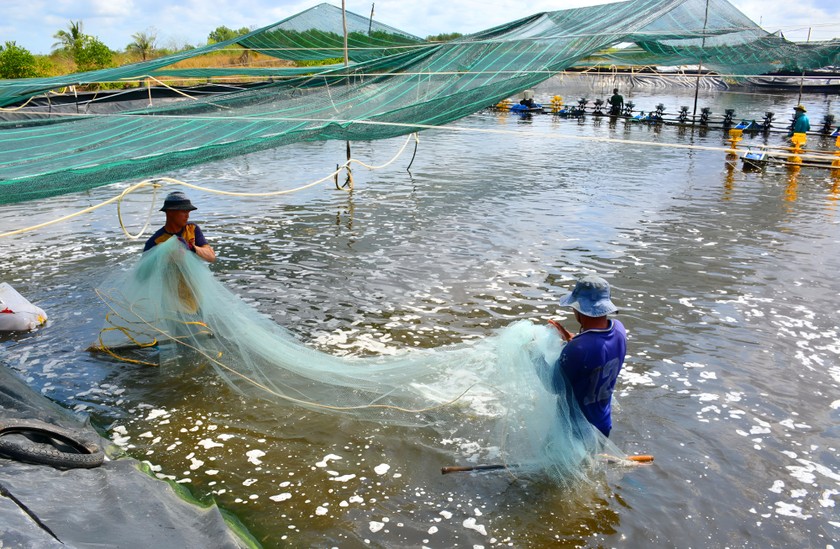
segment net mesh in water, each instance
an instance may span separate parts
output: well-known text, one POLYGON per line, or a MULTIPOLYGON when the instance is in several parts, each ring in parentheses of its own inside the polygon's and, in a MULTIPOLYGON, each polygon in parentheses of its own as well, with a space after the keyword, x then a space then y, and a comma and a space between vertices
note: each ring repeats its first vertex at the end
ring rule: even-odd
POLYGON ((341 10, 324 4, 239 38, 143 63, 57 78, 0 81, 0 106, 12 104, 52 89, 70 85, 170 76, 228 76, 235 74, 272 78, 260 85, 222 95, 106 115, 95 115, 26 109, 5 113, 6 122, 0 122, 0 205, 85 190, 99 185, 161 174, 176 169, 305 140, 368 140, 389 138, 453 122, 541 82, 573 66, 599 60, 615 65, 702 65, 726 74, 751 75, 786 69, 796 71, 840 64, 840 41, 812 44, 796 44, 760 28, 725 0, 630 0, 618 3, 540 13, 449 42, 432 43, 358 15, 348 14, 348 66, 338 63, 320 67, 181 69, 176 62, 238 44, 263 54, 294 61, 344 58, 341 10), (615 44, 634 43, 633 49, 614 49, 615 44))
POLYGON ((593 470, 601 468, 606 460, 622 460, 622 453, 586 420, 564 386, 559 396, 551 391, 551 371, 564 345, 556 330, 523 319, 477 342, 436 349, 411 349, 392 356, 337 357, 311 348, 225 288, 213 276, 206 264, 173 238, 143 254, 135 266, 112 276, 97 289, 110 309, 107 321, 93 350, 104 351, 122 360, 179 368, 198 362, 211 365, 222 379, 245 396, 347 417, 412 427, 432 427, 449 437, 456 429, 483 446, 485 453, 518 473, 541 472, 564 484, 589 481, 593 470))

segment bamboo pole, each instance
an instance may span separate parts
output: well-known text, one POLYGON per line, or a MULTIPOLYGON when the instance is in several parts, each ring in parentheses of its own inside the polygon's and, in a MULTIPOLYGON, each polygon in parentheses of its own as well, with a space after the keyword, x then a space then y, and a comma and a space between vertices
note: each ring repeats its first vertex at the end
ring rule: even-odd
MULTIPOLYGON (((472 466, 449 466, 441 468, 441 474, 446 474, 454 472, 464 472, 509 469, 517 468, 522 465, 516 464, 483 464, 472 466)), ((624 461, 639 463, 649 463, 654 461, 653 455, 634 455, 623 457, 608 456, 603 456, 608 463, 620 463, 624 461)))
MULTIPOLYGON (((801 105, 801 100, 803 89, 804 79, 806 71, 803 67, 803 70, 800 81, 799 96, 798 95, 797 105, 801 105)), ((806 39, 806 43, 810 42, 811 31, 811 27, 809 27, 808 34, 806 39)))

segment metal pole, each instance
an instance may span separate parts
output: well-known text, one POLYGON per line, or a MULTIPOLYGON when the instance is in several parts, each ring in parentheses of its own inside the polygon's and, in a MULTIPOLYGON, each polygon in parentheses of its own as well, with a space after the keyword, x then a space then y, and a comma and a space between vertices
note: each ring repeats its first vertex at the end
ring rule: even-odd
MULTIPOLYGON (((346 11, 346 1, 342 0, 342 13, 344 48, 344 66, 346 70, 349 64, 348 45, 348 37, 346 11)), ((352 174, 349 162, 351 158, 351 150, 350 141, 347 139, 346 144, 347 166, 346 164, 347 176, 344 186, 348 186, 352 191, 352 174)), ((346 83, 348 87, 350 82, 349 77, 349 71, 345 70, 346 83)))
POLYGON ((696 123, 696 113, 699 90, 699 84, 702 67, 702 51, 705 46, 705 36, 707 25, 709 9, 709 0, 706 0, 703 30, 703 36, 701 46, 701 56, 699 60, 697 74, 692 119, 692 123, 696 123))
POLYGON ((347 67, 349 63, 348 62, 348 39, 347 24, 345 4, 345 0, 342 0, 342 16, 343 26, 344 44, 343 42, 344 50, 344 66, 347 67))
POLYGON ((369 20, 369 26, 368 35, 370 36, 372 28, 372 22, 374 15, 374 8, 375 4, 373 3, 372 2, 371 11, 371 12, 369 20))

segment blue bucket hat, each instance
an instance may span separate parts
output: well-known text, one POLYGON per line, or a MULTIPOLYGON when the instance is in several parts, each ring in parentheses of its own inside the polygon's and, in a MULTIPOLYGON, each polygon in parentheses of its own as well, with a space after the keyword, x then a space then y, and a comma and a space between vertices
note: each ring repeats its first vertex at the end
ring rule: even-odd
POLYGON ((610 288, 608 282, 599 276, 589 275, 579 280, 572 291, 561 298, 559 302, 560 306, 569 306, 587 316, 594 317, 601 317, 619 310, 610 299, 610 288))
POLYGON ((185 210, 192 211, 198 209, 191 202, 183 192, 177 191, 168 194, 160 211, 173 210, 185 210))

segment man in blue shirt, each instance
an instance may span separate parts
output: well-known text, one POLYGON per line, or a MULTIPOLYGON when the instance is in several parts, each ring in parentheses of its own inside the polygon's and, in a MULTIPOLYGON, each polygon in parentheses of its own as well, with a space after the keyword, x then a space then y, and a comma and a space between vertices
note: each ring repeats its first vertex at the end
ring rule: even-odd
POLYGON ((588 421, 608 437, 612 427, 611 412, 611 400, 617 378, 624 362, 626 351, 626 330, 620 321, 607 318, 608 314, 616 312, 617 308, 610 299, 610 287, 605 279, 590 274, 577 282, 573 291, 561 298, 559 305, 573 307, 575 318, 581 326, 579 333, 574 335, 556 321, 550 321, 558 330, 567 343, 563 349, 553 371, 555 389, 559 390, 565 384, 557 382, 559 376, 564 376, 582 412, 588 421))
POLYGON ((161 209, 166 215, 165 225, 156 231, 147 241, 144 248, 144 252, 174 236, 178 238, 190 250, 206 261, 214 262, 216 258, 214 250, 208 244, 199 226, 189 222, 190 212, 197 209, 182 191, 174 191, 167 196, 161 209))

